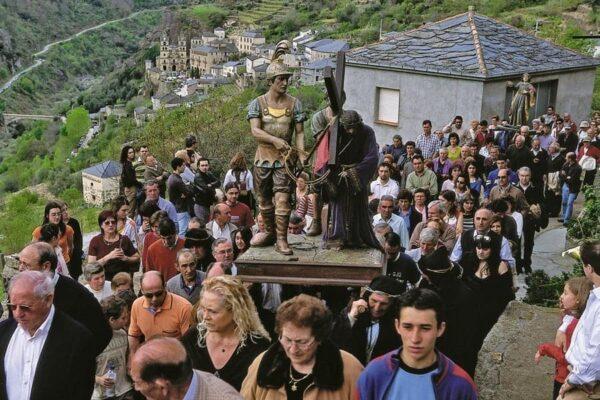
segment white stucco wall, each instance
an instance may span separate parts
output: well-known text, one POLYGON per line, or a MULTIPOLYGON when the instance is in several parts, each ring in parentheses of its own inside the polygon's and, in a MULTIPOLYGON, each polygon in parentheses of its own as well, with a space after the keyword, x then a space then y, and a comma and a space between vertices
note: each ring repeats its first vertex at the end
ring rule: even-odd
POLYGON ((344 109, 354 109, 360 113, 365 123, 374 129, 380 146, 391 143, 393 135, 400 133, 405 141, 414 140, 422 130, 421 126, 424 119, 431 119, 434 129, 440 128, 449 123, 455 115, 462 115, 465 121, 480 117, 482 106, 483 82, 400 72, 381 70, 352 66, 346 66, 345 85, 347 100, 344 109), (399 121, 398 127, 375 123, 377 87, 396 89, 400 90, 399 121))
MULTIPOLYGON (((554 80, 558 80, 558 83, 555 106, 557 111, 561 115, 566 112, 570 112, 574 120, 578 122, 589 118, 595 79, 595 70, 588 70, 569 72, 565 72, 558 74, 533 75, 532 80, 534 83, 554 80)), ((484 84, 482 114, 481 118, 485 118, 489 119, 492 115, 497 114, 503 116, 505 109, 506 84, 509 79, 493 82, 487 82, 484 84)), ((520 78, 516 77, 513 81, 518 82, 520 78)))

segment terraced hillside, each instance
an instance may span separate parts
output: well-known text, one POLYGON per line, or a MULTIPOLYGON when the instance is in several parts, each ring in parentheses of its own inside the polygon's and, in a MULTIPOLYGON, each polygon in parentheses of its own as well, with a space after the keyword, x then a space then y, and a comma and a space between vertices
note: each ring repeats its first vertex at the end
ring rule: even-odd
POLYGON ((239 14, 239 19, 240 23, 248 25, 256 25, 260 22, 265 20, 270 17, 284 9, 286 6, 284 0, 262 0, 258 6, 254 8, 245 11, 239 14))

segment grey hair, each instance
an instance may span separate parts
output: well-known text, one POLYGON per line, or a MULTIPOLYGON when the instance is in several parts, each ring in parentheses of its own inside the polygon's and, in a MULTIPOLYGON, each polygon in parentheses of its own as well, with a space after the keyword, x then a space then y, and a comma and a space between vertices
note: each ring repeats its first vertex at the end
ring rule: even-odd
POLYGON ((393 204, 394 202, 394 197, 390 195, 382 195, 380 199, 380 204, 383 201, 392 201, 393 204))
POLYGON ((525 166, 522 166, 524 167, 519 168, 518 172, 531 173, 531 169, 529 167, 525 166))
POLYGON ((426 227, 420 233, 419 238, 419 242, 432 243, 430 242, 437 243, 439 239, 439 234, 437 230, 435 229, 426 227))
POLYGON ((27 270, 19 273, 11 279, 8 290, 10 294, 15 285, 22 281, 26 282, 33 286, 33 294, 37 299, 42 299, 49 295, 54 294, 54 285, 50 277, 45 273, 38 271, 27 270))
POLYGON ((215 251, 220 244, 227 243, 232 243, 226 238, 217 238, 212 244, 211 248, 213 252, 215 251))
POLYGON ((446 214, 447 212, 447 208, 445 204, 445 203, 440 200, 435 200, 431 202, 430 202, 427 207, 428 209, 429 210, 436 206, 437 206, 440 213, 446 214))
POLYGON ((144 184, 144 189, 145 189, 150 186, 158 185, 158 184, 157 180, 153 179, 148 179, 144 184))
POLYGON ((439 152, 443 152, 442 151, 446 153, 448 153, 448 149, 447 147, 443 147, 439 149, 439 152))
POLYGON ((84 268, 83 272, 84 276, 84 279, 89 282, 92 278, 93 275, 105 272, 104 267, 97 262, 92 262, 87 264, 84 268))
POLYGON ((179 260, 183 255, 187 255, 191 256, 194 262, 196 261, 196 256, 194 252, 191 249, 187 248, 181 248, 177 253, 177 255, 176 260, 179 265, 179 260))

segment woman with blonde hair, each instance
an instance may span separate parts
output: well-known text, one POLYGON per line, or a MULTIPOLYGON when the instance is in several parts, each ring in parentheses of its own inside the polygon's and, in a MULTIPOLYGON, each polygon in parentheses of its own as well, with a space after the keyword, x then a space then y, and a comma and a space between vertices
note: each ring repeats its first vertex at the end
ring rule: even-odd
POLYGON ((226 275, 212 277, 203 282, 197 313, 198 325, 189 329, 182 339, 184 345, 192 360, 193 368, 214 374, 234 387, 239 391, 250 365, 258 355, 268 347, 270 341, 269 336, 260 321, 254 304, 247 289, 238 278, 226 275))
POLYGON ((236 153, 229 163, 230 168, 227 172, 223 181, 223 187, 224 187, 231 182, 237 183, 240 191, 238 199, 241 202, 245 204, 252 210, 254 210, 254 198, 252 192, 254 190, 252 172, 248 169, 245 154, 241 151, 236 153))

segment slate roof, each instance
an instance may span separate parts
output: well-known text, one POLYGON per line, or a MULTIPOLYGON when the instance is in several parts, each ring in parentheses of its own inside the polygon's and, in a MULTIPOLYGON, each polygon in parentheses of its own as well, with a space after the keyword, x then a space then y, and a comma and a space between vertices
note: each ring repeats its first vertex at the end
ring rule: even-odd
POLYGON ((253 68, 255 72, 266 72, 267 68, 268 68, 269 64, 265 63, 266 64, 261 64, 253 68))
POLYGON ((484 80, 516 76, 526 72, 531 74, 593 68, 600 65, 600 61, 536 37, 516 28, 479 14, 469 12, 411 30, 391 35, 380 42, 351 50, 347 54, 347 64, 406 71, 416 71, 449 76, 457 76, 473 79, 484 80))
POLYGON ((336 53, 339 51, 344 51, 349 49, 350 47, 347 42, 338 40, 333 41, 317 47, 313 47, 312 50, 314 51, 326 53, 336 53))
POLYGON ((245 31, 242 35, 243 37, 256 38, 262 38, 264 37, 262 33, 263 32, 250 30, 249 31, 245 31))
POLYGON ((109 160, 92 166, 85 169, 82 172, 101 178, 111 178, 116 177, 121 175, 121 166, 117 161, 109 160))
POLYGON ((321 70, 328 66, 334 69, 335 69, 336 65, 334 61, 331 59, 320 59, 303 66, 302 68, 304 69, 308 69, 321 70))

